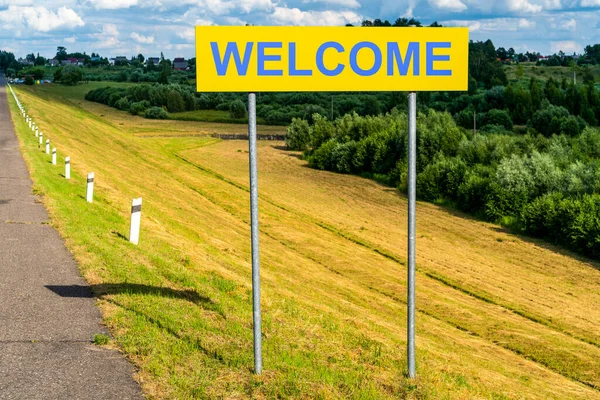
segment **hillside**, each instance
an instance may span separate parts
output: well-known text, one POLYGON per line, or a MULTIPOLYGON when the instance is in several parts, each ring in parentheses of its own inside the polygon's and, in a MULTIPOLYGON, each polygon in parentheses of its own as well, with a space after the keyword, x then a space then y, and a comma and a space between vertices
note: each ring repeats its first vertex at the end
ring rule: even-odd
POLYGON ((197 136, 215 132, 243 133, 245 126, 173 121, 151 121, 83 100, 84 84, 74 88, 51 86, 17 87, 17 94, 59 153, 59 160, 70 154, 74 173, 70 182, 62 179, 62 167, 53 167, 11 105, 26 162, 51 217, 93 288, 115 340, 111 344, 124 351, 140 370, 137 378, 150 398, 399 398, 582 398, 600 398, 600 308, 600 265, 535 240, 516 236, 500 228, 427 203, 418 203, 417 236, 417 380, 405 379, 406 199, 398 191, 365 179, 309 169, 298 153, 283 150, 282 143, 260 142, 259 173, 265 373, 258 378, 252 375, 248 169, 247 143, 197 136), (127 243, 128 211, 133 197, 144 197, 140 246, 127 243), (96 202, 90 206, 83 200, 85 173, 96 173, 96 202))

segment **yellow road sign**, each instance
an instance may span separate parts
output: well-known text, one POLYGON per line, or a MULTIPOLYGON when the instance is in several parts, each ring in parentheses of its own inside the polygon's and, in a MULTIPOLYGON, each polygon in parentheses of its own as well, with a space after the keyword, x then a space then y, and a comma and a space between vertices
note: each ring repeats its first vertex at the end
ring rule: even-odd
POLYGON ((203 92, 329 91, 456 91, 468 89, 468 28, 328 27, 310 27, 198 26, 196 34, 197 90, 203 92))

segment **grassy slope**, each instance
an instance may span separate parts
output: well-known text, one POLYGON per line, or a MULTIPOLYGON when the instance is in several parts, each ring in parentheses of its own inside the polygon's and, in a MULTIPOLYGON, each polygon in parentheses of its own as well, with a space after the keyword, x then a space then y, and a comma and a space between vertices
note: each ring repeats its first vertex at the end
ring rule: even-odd
MULTIPOLYGON (((532 77, 544 81, 548 80, 551 77, 560 83, 565 77, 569 83, 573 78, 573 70, 569 67, 561 67, 563 66, 552 67, 536 66, 535 63, 528 63, 521 63, 524 73, 523 78, 528 80, 532 77)), ((517 65, 514 64, 505 66, 507 77, 510 81, 516 81, 517 79, 516 75, 517 65)), ((600 82, 600 65, 590 66, 595 77, 596 82, 600 82)), ((581 83, 582 76, 578 73, 578 82, 581 83)))
POLYGON ((498 227, 455 215, 432 205, 419 203, 418 238, 418 379, 413 383, 404 379, 406 200, 393 190, 364 179, 311 170, 295 154, 280 150, 271 143, 261 143, 259 155, 265 370, 262 377, 252 377, 251 304, 249 286, 250 261, 246 142, 220 142, 210 138, 159 138, 146 136, 184 136, 219 129, 227 131, 241 126, 146 120, 81 100, 80 88, 39 87, 18 89, 21 99, 59 152, 59 156, 71 155, 75 178, 68 182, 61 178, 62 168, 51 166, 20 119, 15 118, 27 162, 54 222, 79 262, 84 276, 92 284, 116 344, 140 367, 139 380, 152 397, 253 397, 389 398, 409 396, 435 398, 600 398, 600 336, 596 328, 600 318, 600 275, 597 264, 575 258, 543 244, 507 234, 498 227), (144 198, 141 245, 137 248, 126 242, 129 202, 138 195, 144 198), (85 173, 94 170, 97 177, 97 202, 88 206, 83 199, 85 173))

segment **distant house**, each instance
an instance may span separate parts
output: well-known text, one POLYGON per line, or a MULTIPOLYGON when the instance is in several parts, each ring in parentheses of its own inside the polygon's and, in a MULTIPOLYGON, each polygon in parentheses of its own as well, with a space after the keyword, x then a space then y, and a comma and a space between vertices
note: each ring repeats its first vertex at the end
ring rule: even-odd
POLYGON ((58 66, 60 63, 57 59, 53 58, 55 59, 48 60, 48 64, 51 66, 58 66))
POLYGON ((160 58, 158 57, 150 57, 146 59, 146 64, 149 64, 151 61, 154 65, 158 65, 160 61, 160 58))
POLYGON ((186 58, 175 58, 173 62, 173 69, 182 71, 187 69, 188 65, 186 60, 184 59, 186 58))
POLYGON ((61 62, 61 65, 77 65, 79 62, 79 60, 75 58, 67 58, 61 62))
POLYGON ((31 66, 35 64, 33 62, 26 59, 20 58, 19 57, 18 62, 23 65, 27 65, 31 66))
POLYGON ((114 63, 119 63, 123 64, 124 63, 128 63, 128 61, 127 57, 123 56, 118 56, 114 59, 114 63))
POLYGON ((101 61, 101 57, 97 56, 93 57, 91 57, 90 61, 94 62, 99 61, 101 61))
POLYGON ((539 55, 538 57, 538 61, 547 61, 549 58, 549 56, 545 56, 539 55))

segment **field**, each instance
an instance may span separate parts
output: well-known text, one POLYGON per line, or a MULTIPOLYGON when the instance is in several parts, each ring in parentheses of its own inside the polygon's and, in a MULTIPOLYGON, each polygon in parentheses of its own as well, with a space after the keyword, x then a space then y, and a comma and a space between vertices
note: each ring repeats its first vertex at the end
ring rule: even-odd
MULTIPOLYGON (((140 370, 136 378, 150 398, 376 398, 600 399, 600 265, 538 241, 513 235, 503 229, 428 203, 417 203, 417 380, 405 378, 406 294, 406 199, 397 191, 362 178, 311 170, 297 153, 285 151, 282 143, 259 142, 259 169, 264 365, 264 375, 252 375, 248 165, 247 142, 214 140, 207 133, 245 133, 245 125, 148 120, 83 100, 83 85, 72 88, 57 86, 17 87, 16 92, 45 135, 58 148, 59 160, 70 154, 74 179, 64 180, 61 167, 53 167, 15 111, 17 106, 9 98, 24 155, 35 183, 55 225, 80 264, 81 272, 92 286, 113 337, 110 344, 122 350, 140 370), (128 210, 133 197, 144 197, 140 246, 128 243, 128 210), (91 206, 84 201, 86 172, 96 172, 96 199, 91 206)), ((259 133, 280 128, 259 126, 259 133)))
MULTIPOLYGON (((573 71, 570 67, 555 66, 557 67, 537 66, 532 62, 520 63, 523 68, 523 78, 526 79, 534 78, 546 82, 550 77, 559 82, 566 78, 568 82, 572 82, 573 78, 573 71)), ((516 81, 517 77, 516 75, 517 65, 514 64, 505 66, 505 70, 509 81, 516 81)), ((600 82, 600 66, 591 66, 588 67, 591 68, 596 82, 600 82)), ((578 81, 579 83, 582 75, 578 74, 578 81)))

